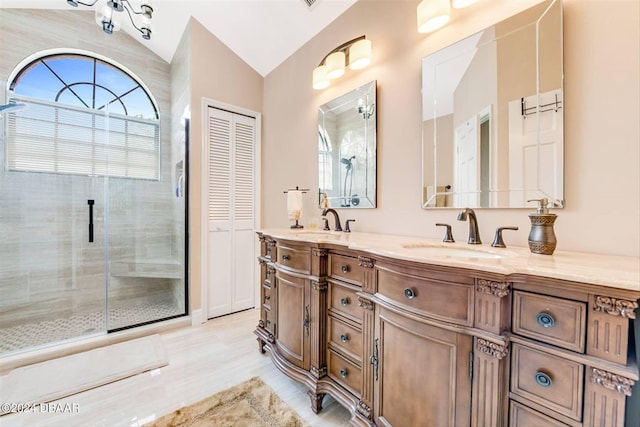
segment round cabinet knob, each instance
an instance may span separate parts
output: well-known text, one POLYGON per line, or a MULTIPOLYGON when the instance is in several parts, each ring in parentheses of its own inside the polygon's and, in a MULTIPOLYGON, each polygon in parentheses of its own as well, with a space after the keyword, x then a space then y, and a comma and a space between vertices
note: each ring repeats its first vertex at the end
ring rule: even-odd
POLYGON ((415 292, 413 289, 409 288, 405 288, 404 290, 404 294, 406 298, 411 300, 415 298, 415 292))
POLYGON ((349 299, 347 298, 342 298, 340 301, 340 303, 343 307, 348 305, 349 303, 349 299))
POLYGON ((269 301, 270 299, 270 297, 271 296, 267 295, 264 297, 265 301, 269 301))
POLYGON ((288 261, 290 258, 290 256, 288 255, 282 255, 282 260, 284 261, 288 261))
POLYGON ((539 325, 545 328, 549 328, 553 327, 555 323, 555 319, 554 318, 551 314, 544 312, 540 312, 537 316, 536 318, 539 325))
POLYGON ((552 383, 552 380, 550 376, 544 372, 540 371, 537 371, 535 375, 535 379, 536 383, 542 387, 546 388, 551 387, 552 383))
POLYGON ((346 274, 347 273, 351 270, 350 269, 348 265, 342 265, 341 268, 342 273, 346 274))
POLYGON ((341 378, 345 379, 346 378, 348 373, 346 369, 342 369, 341 368, 340 373, 341 378))
POLYGON ((349 339, 348 335, 346 334, 342 334, 340 338, 343 343, 346 343, 349 339))

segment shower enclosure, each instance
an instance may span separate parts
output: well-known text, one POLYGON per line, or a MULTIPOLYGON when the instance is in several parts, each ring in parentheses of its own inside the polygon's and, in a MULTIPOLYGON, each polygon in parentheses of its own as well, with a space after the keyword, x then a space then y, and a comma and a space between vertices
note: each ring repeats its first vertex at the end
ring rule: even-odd
MULTIPOLYGON (((8 138, 5 134, 0 140, 0 302, 0 355, 18 352, 53 343, 106 333, 187 314, 186 257, 186 190, 183 183, 187 173, 188 121, 183 130, 183 141, 174 148, 169 141, 161 142, 158 179, 141 179, 114 176, 107 173, 80 174, 48 173, 20 170, 8 166, 8 138)), ((91 120, 101 117, 108 124, 99 138, 95 136, 93 150, 106 149, 102 167, 107 172, 117 163, 117 153, 107 148, 118 144, 118 131, 110 114, 96 115, 91 120)), ((13 114, 31 114, 35 118, 42 117, 34 100, 24 112, 6 113, 0 122, 5 129, 13 114)))

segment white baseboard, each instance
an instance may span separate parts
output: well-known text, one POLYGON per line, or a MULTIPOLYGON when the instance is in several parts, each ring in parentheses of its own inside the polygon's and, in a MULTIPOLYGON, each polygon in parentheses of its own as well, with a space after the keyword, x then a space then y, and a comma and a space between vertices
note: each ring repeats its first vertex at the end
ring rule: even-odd
POLYGON ((206 319, 204 318, 202 309, 194 309, 191 314, 191 325, 193 326, 197 326, 206 322, 206 319))

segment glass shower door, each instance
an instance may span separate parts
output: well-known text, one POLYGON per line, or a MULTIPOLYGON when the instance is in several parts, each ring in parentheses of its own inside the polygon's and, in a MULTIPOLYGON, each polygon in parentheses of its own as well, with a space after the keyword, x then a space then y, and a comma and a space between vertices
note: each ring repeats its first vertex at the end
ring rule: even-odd
MULTIPOLYGON (((104 188, 99 178, 17 171, 4 167, 0 173, 0 291, 0 353, 8 353, 106 331, 105 308, 104 255, 100 235, 94 232, 94 240, 90 240, 89 219, 91 209, 95 219, 101 215, 104 198, 104 188)), ((0 151, 3 156, 6 151, 3 146, 0 151)))

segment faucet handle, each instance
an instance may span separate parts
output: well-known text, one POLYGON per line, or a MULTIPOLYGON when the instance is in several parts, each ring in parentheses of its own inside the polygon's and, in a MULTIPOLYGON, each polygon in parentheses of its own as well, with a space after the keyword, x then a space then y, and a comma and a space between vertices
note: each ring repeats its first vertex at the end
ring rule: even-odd
POLYGON ((321 218, 323 222, 323 226, 322 230, 329 231, 330 229, 328 223, 328 218, 326 216, 322 216, 321 218))
POLYGON ((356 220, 354 219, 347 219, 345 223, 345 225, 344 232, 351 232, 350 227, 350 222, 356 222, 356 220))
POLYGON ((518 227, 514 226, 508 226, 506 227, 499 227, 496 229, 496 233, 493 241, 491 245, 493 247, 506 248, 506 246, 503 240, 502 233, 503 230, 518 230, 518 227))
POLYGON ((443 242, 455 242, 452 233, 451 225, 449 224, 439 223, 434 224, 437 226, 441 226, 446 227, 446 230, 445 235, 443 239, 443 242))

